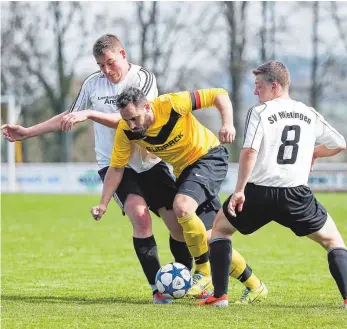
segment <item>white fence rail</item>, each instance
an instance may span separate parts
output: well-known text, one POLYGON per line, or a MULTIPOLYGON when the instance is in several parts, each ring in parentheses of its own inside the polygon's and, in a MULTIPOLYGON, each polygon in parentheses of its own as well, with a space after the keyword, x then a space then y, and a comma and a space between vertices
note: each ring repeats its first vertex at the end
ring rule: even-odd
MULTIPOLYGON (((16 176, 15 191, 19 193, 50 193, 73 194, 88 194, 101 193, 102 189, 102 185, 97 172, 97 166, 93 163, 32 163, 26 164, 16 165, 16 176)), ((315 191, 347 191, 347 163, 317 163, 309 179, 309 186, 315 191)), ((231 193, 234 189, 236 182, 238 168, 238 164, 230 164, 228 175, 222 187, 221 192, 226 193, 231 193)), ((13 187, 9 186, 9 174, 7 164, 2 164, 1 171, 1 191, 5 193, 11 192, 13 187)))

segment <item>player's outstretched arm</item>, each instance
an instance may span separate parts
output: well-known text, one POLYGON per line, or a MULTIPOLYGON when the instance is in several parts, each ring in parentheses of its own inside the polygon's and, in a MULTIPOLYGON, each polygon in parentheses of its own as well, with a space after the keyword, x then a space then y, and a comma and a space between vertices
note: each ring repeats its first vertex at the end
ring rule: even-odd
POLYGON ((110 201, 115 190, 116 191, 122 179, 124 171, 124 168, 119 168, 109 167, 105 176, 102 194, 101 200, 99 205, 95 206, 91 209, 91 213, 93 217, 97 221, 101 219, 104 213, 106 212, 108 204, 110 201))
POLYGON ((3 135, 9 142, 13 142, 27 139, 33 137, 48 133, 55 131, 61 130, 61 121, 62 117, 67 113, 64 112, 60 114, 53 117, 48 120, 33 126, 25 128, 19 125, 12 125, 4 124, 1 128, 3 135))
POLYGON ((61 123, 61 129, 64 131, 71 131, 75 124, 83 122, 89 119, 96 122, 108 127, 116 129, 118 125, 121 118, 120 114, 116 113, 105 113, 93 110, 84 110, 80 111, 76 111, 65 114, 62 118, 61 123))

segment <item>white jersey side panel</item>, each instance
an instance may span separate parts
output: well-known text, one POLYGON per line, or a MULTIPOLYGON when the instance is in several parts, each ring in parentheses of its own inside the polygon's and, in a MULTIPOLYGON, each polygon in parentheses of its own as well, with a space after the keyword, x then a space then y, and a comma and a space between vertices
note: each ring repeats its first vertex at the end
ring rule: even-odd
POLYGON ((250 109, 247 116, 246 123, 243 148, 252 148, 258 151, 258 156, 249 181, 258 185, 280 187, 293 187, 301 185, 307 185, 314 148, 316 143, 323 144, 330 148, 337 148, 345 143, 344 138, 313 109, 300 102, 289 99, 276 99, 250 109))
MULTIPOLYGON (((126 87, 133 86, 141 89, 146 95, 149 100, 155 99, 158 95, 156 80, 154 74, 137 65, 131 64, 131 67, 124 80, 117 84, 111 82, 105 77, 103 73, 99 71, 91 75, 85 80, 75 101, 70 108, 70 112, 85 110, 91 107, 94 110, 106 113, 119 113, 119 109, 115 105, 117 97, 126 87)), ((109 165, 114 143, 114 136, 116 130, 94 122, 95 145, 96 159, 99 167, 103 168, 109 165)), ((156 164, 162 160, 136 145, 134 145, 129 164, 136 172, 142 172, 151 168, 156 164)))

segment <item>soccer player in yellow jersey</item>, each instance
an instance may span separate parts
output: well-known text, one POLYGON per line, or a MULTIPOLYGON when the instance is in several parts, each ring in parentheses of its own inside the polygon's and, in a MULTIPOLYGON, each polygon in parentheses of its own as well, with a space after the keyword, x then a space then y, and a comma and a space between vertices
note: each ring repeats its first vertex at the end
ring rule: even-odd
MULTIPOLYGON (((171 164, 177 179, 177 193, 173 203, 173 209, 183 229, 185 239, 190 252, 195 260, 195 273, 193 277, 193 284, 190 294, 194 296, 200 295, 204 289, 211 285, 206 228, 196 213, 199 206, 211 203, 217 198, 222 183, 228 171, 228 150, 219 143, 232 143, 235 137, 235 130, 233 123, 232 105, 227 92, 223 89, 211 89, 199 90, 192 93, 188 91, 163 95, 152 101, 148 102, 142 91, 133 87, 129 87, 120 94, 117 100, 117 106, 122 117, 115 136, 115 146, 112 153, 110 166, 105 177, 103 192, 100 204, 92 208, 91 213, 95 219, 100 219, 103 215, 114 191, 121 182, 124 168, 129 162, 133 143, 137 144, 171 164), (219 133, 219 139, 192 115, 192 111, 213 106, 218 107, 222 120, 222 127, 219 133)), ((246 264, 243 258, 239 255, 245 265, 240 273, 245 271, 246 264)))

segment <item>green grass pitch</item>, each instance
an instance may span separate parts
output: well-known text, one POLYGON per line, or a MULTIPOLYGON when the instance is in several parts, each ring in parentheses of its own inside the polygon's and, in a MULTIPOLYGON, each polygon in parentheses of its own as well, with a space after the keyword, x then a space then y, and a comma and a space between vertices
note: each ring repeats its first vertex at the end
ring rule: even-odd
MULTIPOLYGON (((243 254, 259 278, 267 284, 270 292, 266 302, 255 305, 231 305, 227 308, 219 309, 196 306, 196 301, 185 299, 177 300, 171 305, 151 305, 151 293, 132 247, 132 230, 128 219, 122 216, 116 204, 112 202, 107 213, 101 222, 95 222, 89 214, 89 209, 98 202, 100 196, 50 195, 14 195, 4 194, 2 201, 2 328, 38 328, 42 329, 95 328, 257 328, 320 328, 347 328, 347 310, 342 309, 342 300, 328 269, 325 252, 320 246, 305 238, 297 238, 288 230, 272 223, 251 236, 235 235, 233 246, 243 254)), ((347 194, 317 194, 318 199, 325 205, 335 220, 346 242, 347 240, 347 194)), ((159 219, 154 217, 153 224, 162 264, 172 261, 168 245, 168 233, 159 219)), ((229 300, 233 301, 240 297, 244 286, 231 279, 229 289, 229 300)))

